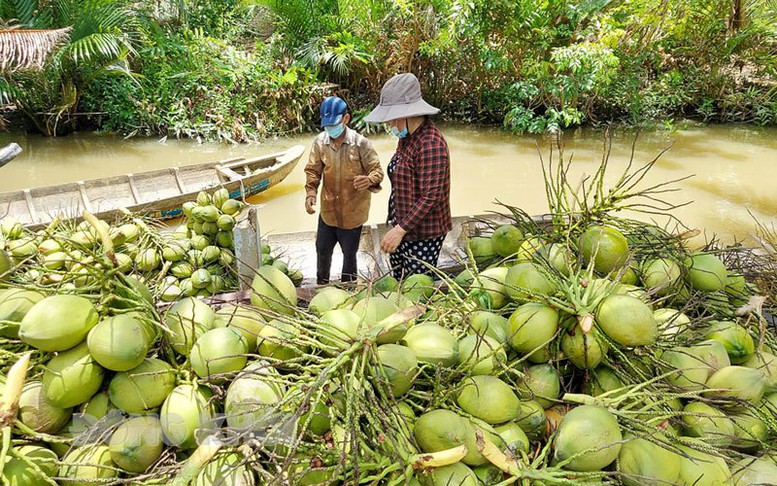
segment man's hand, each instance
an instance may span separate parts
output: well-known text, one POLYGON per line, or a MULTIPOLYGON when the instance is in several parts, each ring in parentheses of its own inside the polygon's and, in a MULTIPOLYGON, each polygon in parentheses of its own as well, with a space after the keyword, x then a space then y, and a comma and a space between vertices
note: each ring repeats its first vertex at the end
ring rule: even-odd
POLYGON ((360 176, 355 176, 353 184, 354 188, 358 191, 363 191, 368 189, 372 184, 368 177, 364 175, 358 175, 360 176))
POLYGON ((305 202, 305 208, 308 214, 314 214, 315 212, 316 196, 307 196, 305 202))
POLYGON ((395 226, 387 232, 382 239, 380 244, 382 251, 390 254, 394 252, 400 244, 403 238, 407 232, 400 226, 395 226))

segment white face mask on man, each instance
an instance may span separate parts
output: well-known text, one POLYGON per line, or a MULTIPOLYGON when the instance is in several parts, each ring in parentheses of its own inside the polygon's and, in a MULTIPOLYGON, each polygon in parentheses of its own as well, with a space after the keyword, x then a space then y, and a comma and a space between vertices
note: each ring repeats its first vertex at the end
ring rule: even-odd
POLYGON ((345 123, 339 123, 341 124, 328 126, 324 127, 327 132, 331 138, 335 139, 341 136, 345 129, 345 123))

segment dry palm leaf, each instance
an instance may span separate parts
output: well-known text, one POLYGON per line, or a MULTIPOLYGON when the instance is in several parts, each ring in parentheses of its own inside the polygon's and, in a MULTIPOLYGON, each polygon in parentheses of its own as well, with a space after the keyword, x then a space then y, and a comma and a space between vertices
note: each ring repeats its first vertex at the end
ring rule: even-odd
POLYGON ((9 72, 36 67, 41 68, 51 52, 68 40, 71 27, 43 30, 15 29, 0 30, 0 72, 9 72))

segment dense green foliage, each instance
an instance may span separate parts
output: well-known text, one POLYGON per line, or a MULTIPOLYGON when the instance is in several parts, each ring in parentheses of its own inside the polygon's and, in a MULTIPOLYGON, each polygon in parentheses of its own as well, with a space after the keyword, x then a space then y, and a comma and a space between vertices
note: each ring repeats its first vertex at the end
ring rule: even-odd
POLYGON ((70 43, 58 51, 44 72, 2 73, 0 92, 18 87, 16 104, 36 129, 51 132, 41 113, 56 113, 55 119, 70 121, 76 112, 100 112, 99 126, 127 133, 160 134, 242 141, 314 126, 317 102, 334 91, 346 97, 356 110, 357 119, 377 101, 381 85, 393 74, 410 70, 420 75, 426 98, 453 119, 502 124, 509 130, 535 132, 578 125, 617 121, 635 124, 686 117, 708 121, 774 124, 777 120, 777 7, 772 0, 417 0, 175 0, 147 3, 143 10, 127 0, 48 1, 0 1, 1 18, 16 18, 22 26, 52 27, 75 25, 70 43), (24 3, 41 6, 14 15, 11 9, 24 3), (93 19, 79 27, 79 18, 93 19))

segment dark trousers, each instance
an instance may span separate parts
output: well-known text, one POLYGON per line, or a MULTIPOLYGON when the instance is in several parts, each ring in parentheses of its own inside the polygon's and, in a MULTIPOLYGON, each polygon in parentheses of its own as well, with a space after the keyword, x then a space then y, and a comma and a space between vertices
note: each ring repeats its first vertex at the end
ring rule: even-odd
POLYGON ((343 229, 327 225, 319 216, 316 242, 317 260, 317 282, 320 286, 329 282, 332 258, 335 245, 339 242, 343 255, 343 265, 341 275, 341 282, 355 281, 357 274, 357 251, 362 230, 362 226, 352 229, 343 229))

